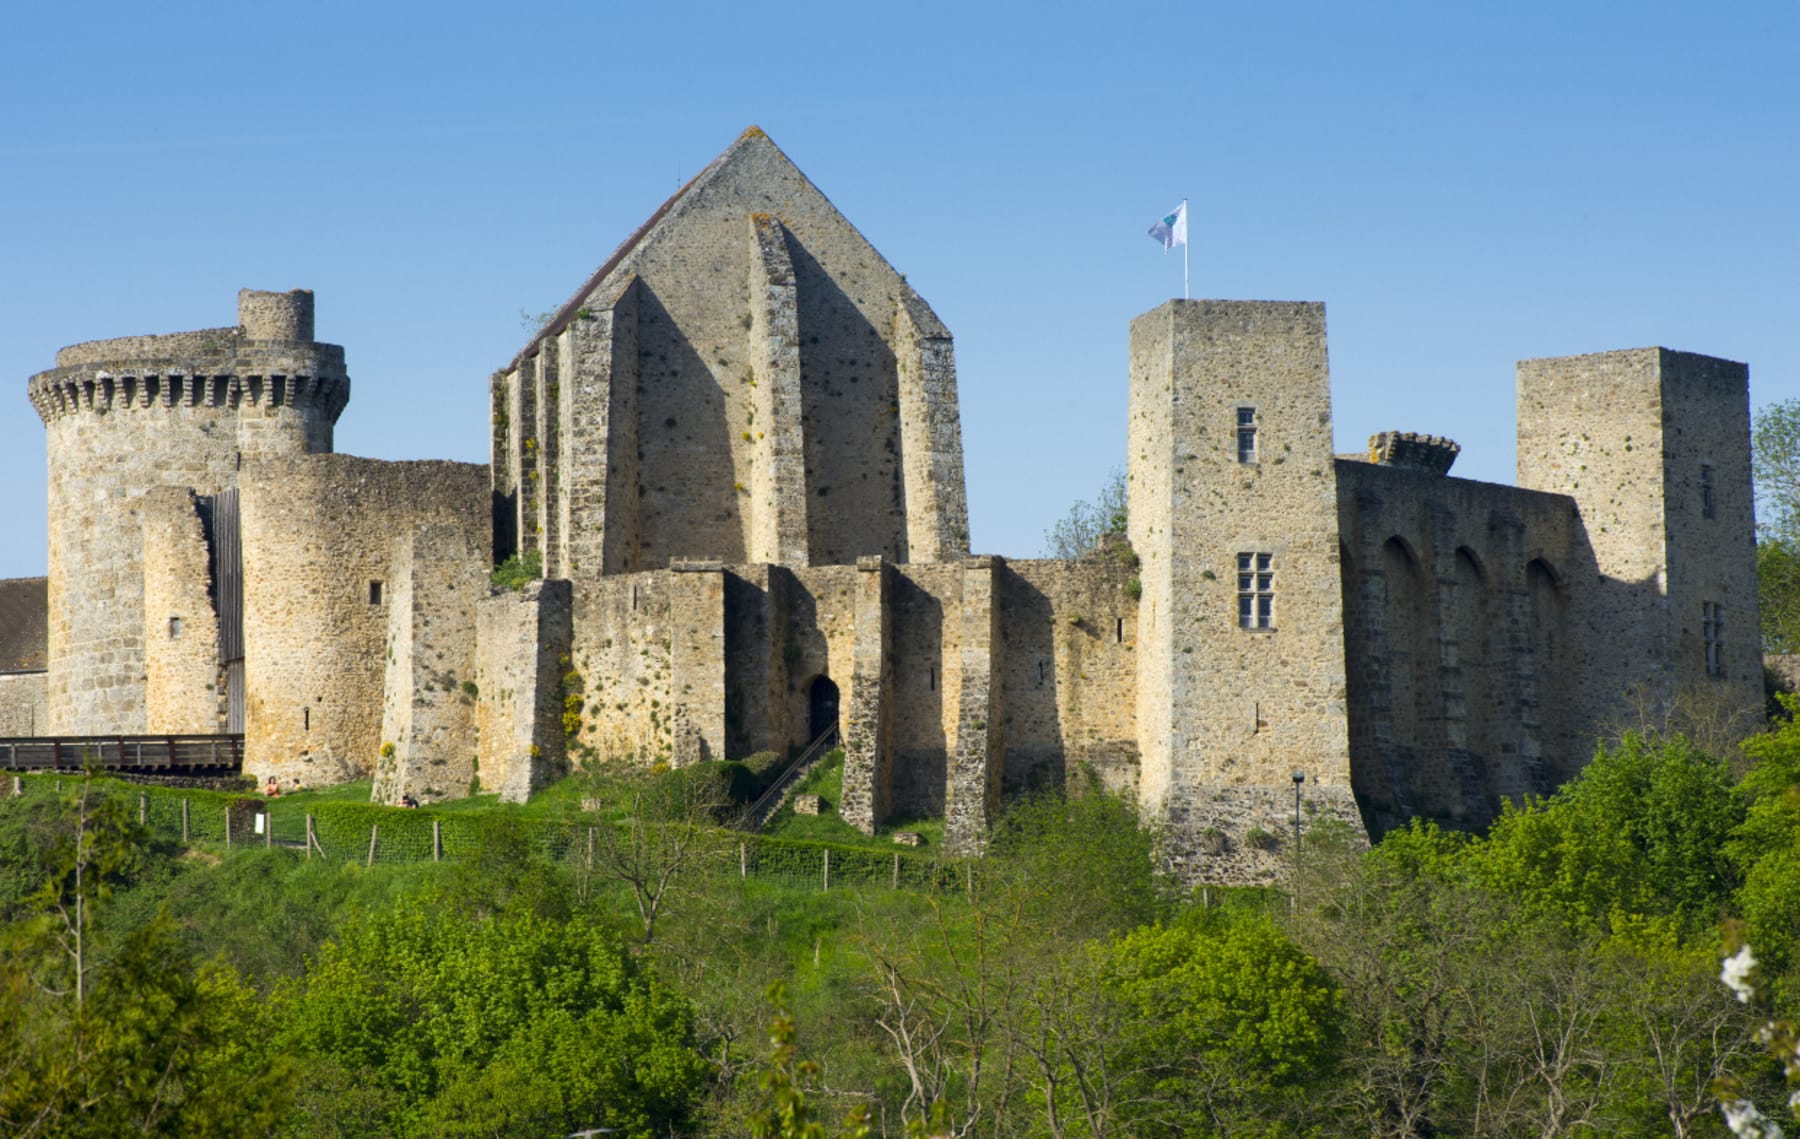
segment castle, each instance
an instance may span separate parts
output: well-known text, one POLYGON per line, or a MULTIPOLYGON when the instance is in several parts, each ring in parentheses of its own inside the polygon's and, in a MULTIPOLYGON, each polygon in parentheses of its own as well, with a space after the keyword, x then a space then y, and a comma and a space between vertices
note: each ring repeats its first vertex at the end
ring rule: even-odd
POLYGON ((491 381, 491 463, 385 462, 332 454, 332 428, 351 396, 343 349, 314 341, 312 294, 243 291, 235 327, 75 344, 28 385, 48 438, 49 580, 0 585, 0 736, 243 732, 248 774, 315 785, 374 776, 377 799, 460 797, 477 787, 520 799, 581 755, 691 762, 799 746, 837 728, 846 755, 840 813, 866 831, 898 816, 943 815, 950 847, 975 849, 1003 797, 1089 769, 1167 820, 1176 859, 1193 878, 1254 877, 1297 807, 1379 833, 1416 815, 1466 827, 1570 777, 1632 700, 1663 708, 1687 694, 1753 717, 1762 702, 1744 365, 1658 348, 1520 363, 1517 487, 1450 478, 1457 445, 1432 436, 1382 434, 1364 455, 1334 455, 1323 305, 1172 300, 1131 323, 1128 538, 1075 561, 970 556, 953 340, 935 313, 761 131, 752 128, 649 218, 491 381), (518 591, 492 587, 489 573, 512 554, 535 554, 544 575, 518 591))

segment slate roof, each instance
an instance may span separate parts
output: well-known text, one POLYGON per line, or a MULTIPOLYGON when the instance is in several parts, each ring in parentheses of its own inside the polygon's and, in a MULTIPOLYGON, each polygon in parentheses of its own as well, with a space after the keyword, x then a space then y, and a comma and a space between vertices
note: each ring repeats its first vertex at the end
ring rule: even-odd
POLYGON ((47 577, 20 579, 0 579, 0 672, 42 670, 47 668, 47 577))

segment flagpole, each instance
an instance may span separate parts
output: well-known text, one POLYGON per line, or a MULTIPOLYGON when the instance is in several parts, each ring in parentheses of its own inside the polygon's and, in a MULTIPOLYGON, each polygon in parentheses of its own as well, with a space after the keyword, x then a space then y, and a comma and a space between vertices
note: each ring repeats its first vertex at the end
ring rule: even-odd
MULTIPOLYGON (((1189 276, 1189 251, 1190 239, 1183 241, 1184 261, 1184 300, 1190 299, 1189 276)), ((1188 215, 1187 206, 1189 200, 1184 197, 1183 204, 1183 214, 1185 220, 1188 215)), ((1191 234, 1191 225, 1189 229, 1191 234)))

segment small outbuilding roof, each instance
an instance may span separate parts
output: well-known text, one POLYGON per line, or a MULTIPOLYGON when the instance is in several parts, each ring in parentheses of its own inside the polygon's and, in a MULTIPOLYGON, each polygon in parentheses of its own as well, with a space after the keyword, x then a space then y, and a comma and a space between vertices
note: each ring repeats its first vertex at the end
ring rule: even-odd
POLYGON ((0 579, 0 672, 44 670, 47 666, 47 577, 19 579, 0 579))

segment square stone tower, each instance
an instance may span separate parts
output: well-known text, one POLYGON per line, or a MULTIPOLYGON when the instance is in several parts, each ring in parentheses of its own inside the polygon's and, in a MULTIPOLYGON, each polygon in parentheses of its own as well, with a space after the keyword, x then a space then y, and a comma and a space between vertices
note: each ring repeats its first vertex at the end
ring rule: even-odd
POLYGON ((1762 707, 1762 684, 1749 440, 1748 368, 1743 364, 1659 347, 1521 362, 1518 366, 1518 485, 1570 495, 1576 502, 1599 582, 1565 581, 1566 610, 1577 655, 1565 672, 1563 701, 1589 714, 1561 717, 1588 735, 1557 749, 1580 765, 1592 753, 1593 728, 1624 727, 1701 720, 1726 733, 1752 730, 1762 707))
POLYGON ((1170 301, 1131 323, 1129 533, 1141 561, 1137 705, 1141 753, 1140 794, 1146 808, 1165 813, 1177 841, 1198 840, 1211 827, 1237 837, 1252 826, 1281 836, 1291 828, 1296 771, 1303 774, 1302 799, 1359 827, 1350 784, 1335 474, 1323 305, 1310 302, 1170 301))

